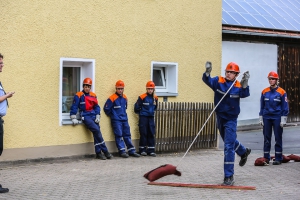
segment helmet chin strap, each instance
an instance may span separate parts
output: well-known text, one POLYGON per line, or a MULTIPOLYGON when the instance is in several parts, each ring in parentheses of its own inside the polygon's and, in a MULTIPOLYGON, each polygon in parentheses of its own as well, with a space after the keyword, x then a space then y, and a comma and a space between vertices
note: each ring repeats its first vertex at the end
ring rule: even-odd
POLYGON ((269 85, 273 88, 277 87, 277 84, 273 84, 275 85, 269 85))

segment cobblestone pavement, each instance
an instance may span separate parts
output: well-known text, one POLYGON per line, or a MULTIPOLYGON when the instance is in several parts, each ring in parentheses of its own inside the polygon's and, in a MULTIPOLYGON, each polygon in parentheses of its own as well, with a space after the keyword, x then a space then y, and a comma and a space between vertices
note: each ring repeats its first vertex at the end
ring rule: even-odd
POLYGON ((161 186, 147 185, 148 181, 142 176, 147 172, 164 164, 171 164, 179 167, 176 168, 182 172, 182 176, 169 175, 158 180, 155 182, 169 182, 203 184, 218 184, 222 183, 223 177, 223 150, 202 150, 190 151, 179 165, 178 164, 184 153, 170 153, 160 154, 156 157, 147 157, 135 158, 131 157, 126 159, 115 156, 112 160, 97 160, 93 158, 77 158, 55 159, 51 161, 41 162, 13 163, 9 164, 5 163, 0 163, 0 182, 3 186, 10 189, 9 193, 0 194, 0 199, 7 199, 11 200, 24 199, 104 199, 112 200, 117 199, 151 199, 155 200, 182 199, 252 199, 270 199, 274 200, 281 199, 300 199, 300 162, 295 162, 291 161, 278 166, 272 165, 260 167, 253 166, 255 159, 262 156, 261 150, 253 150, 249 156, 248 161, 243 168, 238 165, 240 158, 236 155, 235 168, 235 185, 246 186, 255 186, 256 190, 211 189, 161 186))
MULTIPOLYGON (((147 185, 148 181, 143 178, 143 174, 163 164, 171 164, 176 166, 183 154, 162 154, 155 158, 151 157, 131 158, 126 159, 115 157, 111 160, 102 161, 90 158, 75 160, 68 160, 52 163, 48 162, 20 164, 9 166, 2 166, 0 172, 1 184, 10 189, 9 193, 0 194, 0 199, 110 199, 202 199, 300 199, 300 162, 291 162, 276 166, 255 167, 253 164, 255 159, 261 155, 261 152, 255 151, 250 154, 247 164, 243 167, 238 166, 239 157, 236 159, 235 170, 235 185, 248 186, 255 186, 256 190, 207 189, 201 188, 172 187, 147 185)), ((177 169, 183 173, 181 177, 170 175, 157 180, 157 182, 173 182, 207 184, 221 184, 223 177, 223 152, 219 150, 200 150, 189 152, 180 164, 177 169)))

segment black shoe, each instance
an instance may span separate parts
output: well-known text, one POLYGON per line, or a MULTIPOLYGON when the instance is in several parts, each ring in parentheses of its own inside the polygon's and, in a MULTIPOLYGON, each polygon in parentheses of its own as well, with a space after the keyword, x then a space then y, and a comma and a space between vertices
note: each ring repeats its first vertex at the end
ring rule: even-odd
POLYGON ((224 180, 223 184, 222 185, 228 186, 232 186, 234 183, 234 179, 233 175, 229 177, 225 177, 224 180))
POLYGON ((156 153, 152 152, 153 153, 149 153, 148 155, 154 157, 156 157, 156 153))
POLYGON ((136 157, 140 157, 140 155, 139 154, 135 152, 136 153, 129 154, 129 156, 136 157))
POLYGON ((145 152, 141 152, 140 155, 143 156, 147 156, 147 153, 145 152))
POLYGON ((275 160, 274 162, 273 160, 273 165, 281 165, 282 161, 275 160))
POLYGON ((241 156, 241 159, 239 163, 240 166, 244 166, 246 164, 248 155, 251 153, 251 149, 247 148, 246 147, 246 151, 245 154, 241 156))
POLYGON ((106 160, 106 158, 101 152, 96 155, 96 159, 106 160))
POLYGON ((9 189, 7 188, 2 188, 2 185, 0 188, 0 193, 5 193, 9 192, 9 189))
POLYGON ((110 159, 114 156, 108 152, 104 152, 104 154, 107 159, 110 159))
POLYGON ((129 157, 127 153, 123 153, 119 155, 123 158, 128 158, 129 157))

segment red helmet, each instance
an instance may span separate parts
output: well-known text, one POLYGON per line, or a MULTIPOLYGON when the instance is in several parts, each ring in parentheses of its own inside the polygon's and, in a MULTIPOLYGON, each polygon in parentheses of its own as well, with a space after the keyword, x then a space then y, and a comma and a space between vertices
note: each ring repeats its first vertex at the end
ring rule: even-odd
POLYGON ((239 66, 234 62, 230 62, 227 66, 225 70, 226 71, 233 71, 237 73, 240 73, 239 66))
POLYGON ((268 74, 268 78, 272 78, 279 79, 279 77, 277 73, 273 71, 272 71, 268 74))
POLYGON ((124 88, 125 86, 124 82, 122 80, 118 80, 116 83, 115 87, 118 88, 124 88))
POLYGON ((92 79, 88 78, 85 78, 83 81, 83 85, 92 85, 92 79))
POLYGON ((146 88, 153 88, 154 90, 155 86, 155 83, 152 81, 148 81, 146 85, 146 88))

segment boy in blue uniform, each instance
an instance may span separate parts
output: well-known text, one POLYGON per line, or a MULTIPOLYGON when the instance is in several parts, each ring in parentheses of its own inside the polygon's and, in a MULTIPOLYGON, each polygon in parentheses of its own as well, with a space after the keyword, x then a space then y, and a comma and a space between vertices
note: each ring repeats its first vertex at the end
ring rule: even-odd
POLYGON ((287 116, 289 112, 287 96, 286 91, 277 85, 279 77, 276 72, 271 71, 268 75, 268 79, 269 81, 270 87, 265 88, 262 92, 260 102, 259 123, 263 126, 264 144, 264 158, 270 160, 270 154, 272 133, 272 129, 274 130, 275 140, 275 160, 272 165, 280 165, 283 159, 282 156, 282 139, 283 127, 286 123, 287 119, 287 116))
POLYGON ((114 134, 115 136, 115 140, 119 153, 120 156, 124 158, 128 158, 130 156, 136 157, 140 157, 140 155, 135 152, 135 148, 133 144, 132 143, 131 138, 130 127, 128 123, 128 119, 126 111, 127 107, 127 98, 125 94, 123 94, 125 85, 123 81, 119 79, 116 83, 115 88, 116 86, 116 92, 108 98, 104 106, 104 111, 106 115, 110 116, 114 134), (125 143, 128 151, 128 155, 126 152, 125 143))
POLYGON ((134 106, 134 112, 138 114, 139 114, 139 130, 140 134, 139 149, 139 153, 144 156, 147 156, 147 154, 151 156, 156 157, 155 150, 155 124, 154 117, 157 106, 158 99, 156 95, 154 95, 155 85, 153 81, 148 81, 146 85, 146 90, 147 92, 139 96, 137 101, 134 106))
MULTIPOLYGON (((250 78, 249 72, 245 72, 241 81, 242 82, 236 81, 234 85, 224 98, 216 109, 217 121, 217 126, 220 134, 224 142, 224 173, 225 175, 223 185, 234 185, 234 169, 235 153, 242 157, 238 165, 244 166, 251 151, 249 148, 245 148, 237 139, 236 129, 237 125, 237 119, 240 112, 240 98, 244 98, 250 96, 248 83, 248 79, 250 78)), ((210 73, 212 69, 212 65, 210 61, 205 64, 206 70, 203 74, 202 80, 214 91, 214 104, 217 105, 223 96, 231 86, 240 72, 239 67, 236 63, 230 62, 227 66, 225 72, 225 77, 218 76, 211 78, 210 73)))
POLYGON ((83 122, 89 130, 93 133, 96 158, 103 160, 110 159, 113 157, 108 151, 101 133, 99 124, 100 120, 100 107, 98 103, 97 97, 95 93, 91 92, 92 80, 89 78, 85 78, 83 82, 83 90, 76 93, 74 97, 73 103, 70 109, 70 117, 72 120, 73 125, 79 124, 76 116, 78 109, 83 122), (102 151, 104 154, 103 156, 102 151))

